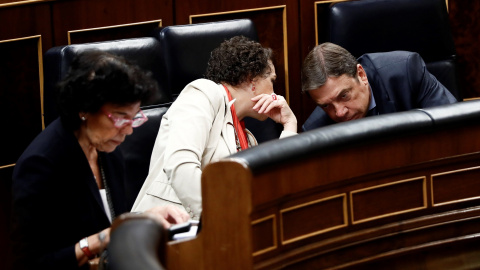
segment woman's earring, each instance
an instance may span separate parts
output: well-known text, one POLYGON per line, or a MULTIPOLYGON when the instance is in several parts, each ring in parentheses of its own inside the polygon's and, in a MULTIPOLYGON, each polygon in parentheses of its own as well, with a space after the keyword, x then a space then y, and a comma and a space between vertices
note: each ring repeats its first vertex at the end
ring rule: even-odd
POLYGON ((83 115, 81 118, 82 121, 85 121, 86 119, 83 115))

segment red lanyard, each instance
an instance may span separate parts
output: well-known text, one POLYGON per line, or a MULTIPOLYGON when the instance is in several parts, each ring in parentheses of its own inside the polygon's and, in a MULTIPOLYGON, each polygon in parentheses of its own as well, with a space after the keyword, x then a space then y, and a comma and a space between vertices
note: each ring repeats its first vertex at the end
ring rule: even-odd
MULTIPOLYGON (((237 118, 236 111, 233 103, 230 108, 231 110, 234 127, 235 130, 242 150, 244 150, 248 148, 248 144, 246 135, 244 129, 245 129, 245 125, 243 120, 239 122, 238 116, 237 118)), ((233 101, 230 93, 228 89, 224 84, 223 86, 226 91, 229 101, 233 101)))

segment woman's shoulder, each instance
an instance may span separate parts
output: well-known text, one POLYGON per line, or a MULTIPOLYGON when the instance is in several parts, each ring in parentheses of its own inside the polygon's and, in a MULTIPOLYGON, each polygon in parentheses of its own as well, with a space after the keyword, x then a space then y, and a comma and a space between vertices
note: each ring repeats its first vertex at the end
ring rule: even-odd
POLYGON ((213 81, 206 79, 198 79, 188 84, 190 85, 198 90, 202 91, 203 92, 208 96, 206 97, 223 97, 223 91, 222 93, 223 88, 222 86, 218 84, 213 81))
POLYGON ((75 138, 73 134, 65 129, 59 119, 57 119, 51 123, 41 132, 37 135, 24 151, 19 159, 19 161, 26 158, 30 156, 38 156, 49 157, 49 159, 54 159, 58 156, 62 156, 62 152, 65 153, 72 153, 72 147, 76 147, 74 143, 75 138))
POLYGON ((196 79, 189 84, 195 87, 208 87, 206 88, 214 87, 218 87, 219 85, 213 81, 208 79, 200 78, 202 79, 196 79))
POLYGON ((197 79, 186 86, 185 90, 189 91, 192 90, 196 90, 202 92, 213 106, 216 107, 221 105, 225 103, 225 91, 222 86, 223 85, 218 84, 213 81, 206 79, 197 79))

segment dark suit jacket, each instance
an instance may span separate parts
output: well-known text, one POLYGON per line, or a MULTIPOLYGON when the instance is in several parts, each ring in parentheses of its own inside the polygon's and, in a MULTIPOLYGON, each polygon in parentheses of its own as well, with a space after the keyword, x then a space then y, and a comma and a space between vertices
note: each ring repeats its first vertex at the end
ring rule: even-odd
MULTIPOLYGON (((383 114, 408 110, 416 108, 423 108, 452 103, 457 102, 454 97, 434 76, 427 71, 425 64, 419 54, 405 51, 395 51, 393 52, 365 54, 358 59, 359 63, 362 65, 366 72, 369 83, 375 99, 378 114, 383 114)), ((335 123, 321 108, 317 106, 314 111, 305 122, 303 126, 304 131, 335 123)))
MULTIPOLYGON (((111 225, 105 213, 99 191, 86 157, 73 133, 65 129, 58 118, 35 138, 18 160, 13 173, 13 233, 14 253, 18 260, 23 260, 27 265, 16 265, 20 268, 39 269, 78 269, 77 262, 75 255, 74 245, 82 238, 98 232, 111 225)), ((109 186, 116 216, 127 211, 124 199, 124 171, 123 158, 118 150, 111 153, 99 153, 102 159, 106 179, 109 186)))

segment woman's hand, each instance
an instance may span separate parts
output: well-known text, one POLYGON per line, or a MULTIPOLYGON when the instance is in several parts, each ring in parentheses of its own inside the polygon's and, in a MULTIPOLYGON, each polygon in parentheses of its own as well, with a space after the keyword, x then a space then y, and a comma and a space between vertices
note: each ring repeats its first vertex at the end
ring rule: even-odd
POLYGON ((260 114, 264 114, 276 122, 280 123, 284 126, 284 130, 291 131, 297 133, 297 120, 293 112, 287 103, 283 96, 272 93, 271 95, 265 94, 258 95, 251 99, 255 104, 253 108, 256 111, 260 114))
MULTIPOLYGON (((91 235, 87 237, 88 247, 89 252, 94 255, 98 257, 108 245, 110 241, 110 227, 109 227, 96 234, 91 235)), ((89 260, 86 254, 81 250, 78 241, 75 246, 75 252, 79 267, 84 264, 89 260)))
MULTIPOLYGON (((176 224, 183 223, 188 221, 190 217, 186 212, 179 208, 172 205, 166 205, 161 206, 156 206, 144 212, 149 215, 156 220, 161 223, 164 228, 169 228, 172 224, 176 224)), ((91 254, 99 256, 108 245, 110 241, 110 232, 111 228, 109 227, 96 234, 91 235, 87 237, 88 247, 91 254)), ((78 241, 75 246, 75 251, 79 267, 89 260, 86 254, 81 250, 78 241)))
POLYGON ((188 221, 190 217, 188 213, 177 207, 172 205, 164 205, 160 206, 156 206, 144 212, 151 214, 155 219, 161 223, 164 228, 169 228, 173 224, 184 223, 188 221))

